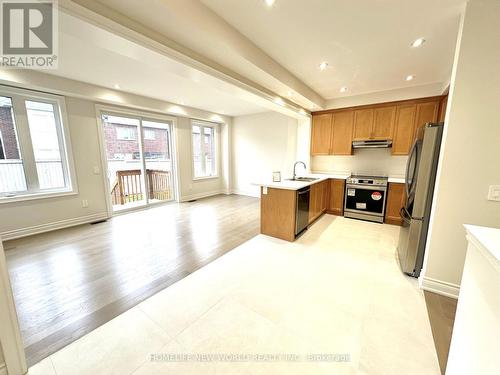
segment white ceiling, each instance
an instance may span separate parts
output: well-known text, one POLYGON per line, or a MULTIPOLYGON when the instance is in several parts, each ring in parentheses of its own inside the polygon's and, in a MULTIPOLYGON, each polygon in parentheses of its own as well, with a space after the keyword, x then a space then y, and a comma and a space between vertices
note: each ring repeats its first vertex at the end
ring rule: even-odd
POLYGON ((466 0, 276 0, 272 7, 267 7, 264 0, 200 0, 285 68, 326 99, 363 94, 434 83, 445 83, 449 81, 459 24, 460 12, 466 0), (410 48, 410 43, 419 37, 424 37, 427 41, 421 48, 410 48), (317 68, 322 61, 327 61, 330 65, 324 72, 317 68), (415 80, 408 82, 404 78, 410 74, 415 75, 415 80), (344 94, 338 92, 343 85, 350 89, 344 94))
POLYGON ((141 46, 65 13, 61 12, 59 26, 59 56, 58 69, 48 73, 114 89, 118 83, 120 90, 128 92, 231 116, 263 112, 269 109, 262 106, 249 94, 227 83, 178 62, 152 50, 141 46))

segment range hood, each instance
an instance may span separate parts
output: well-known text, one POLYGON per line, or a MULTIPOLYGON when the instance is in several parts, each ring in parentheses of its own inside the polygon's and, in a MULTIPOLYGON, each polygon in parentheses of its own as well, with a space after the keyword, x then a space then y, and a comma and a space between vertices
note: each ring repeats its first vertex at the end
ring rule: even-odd
POLYGON ((365 140, 361 141, 353 141, 352 144, 353 149, 370 148, 387 148, 392 147, 392 140, 365 140))

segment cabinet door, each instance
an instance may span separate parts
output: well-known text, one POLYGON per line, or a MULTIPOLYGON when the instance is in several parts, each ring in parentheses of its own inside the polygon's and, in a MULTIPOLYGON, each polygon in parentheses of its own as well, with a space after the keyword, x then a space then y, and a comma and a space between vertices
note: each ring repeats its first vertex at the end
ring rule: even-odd
POLYGON ((405 188, 404 184, 396 183, 389 183, 388 193, 386 206, 385 219, 386 223, 398 225, 402 225, 402 220, 400 216, 400 209, 404 206, 405 198, 405 188))
POLYGON ((337 179, 330 179, 330 187, 328 207, 328 211, 333 214, 338 215, 343 215, 344 200, 345 180, 337 179))
POLYGON ((329 179, 326 180, 322 182, 321 183, 322 196, 321 203, 321 213, 323 213, 327 210, 328 206, 329 192, 330 184, 329 179))
POLYGON ((447 107, 448 99, 448 94, 442 97, 444 98, 441 99, 439 111, 438 121, 440 122, 444 122, 445 120, 446 111, 447 107))
POLYGON ((309 215, 309 223, 311 223, 315 218, 317 214, 317 210, 318 194, 317 184, 313 184, 310 188, 310 194, 309 215))
POLYGON ((336 112, 333 116, 333 130, 331 150, 333 155, 352 155, 352 143, 354 120, 354 111, 343 111, 341 112, 336 112))
POLYGON ((407 155, 409 152, 413 143, 414 137, 414 129, 416 110, 416 105, 412 104, 408 105, 398 105, 396 113, 396 121, 392 149, 392 155, 407 155))
POLYGON ((423 131, 424 125, 428 122, 436 122, 438 114, 439 106, 439 101, 430 102, 417 104, 417 108, 415 126, 415 132, 414 139, 423 139, 423 131))
POLYGON ((375 109, 374 114, 374 123, 373 127, 372 138, 377 139, 392 139, 393 137, 394 124, 395 122, 396 106, 391 106, 389 107, 384 107, 375 109))
POLYGON ((311 143, 311 155, 328 155, 330 152, 330 148, 332 132, 332 114, 330 113, 328 114, 314 115, 312 120, 311 143))
POLYGON ((354 133, 353 140, 363 140, 370 139, 372 135, 373 128, 374 114, 374 109, 365 109, 363 110, 359 110, 355 111, 354 118, 354 133))

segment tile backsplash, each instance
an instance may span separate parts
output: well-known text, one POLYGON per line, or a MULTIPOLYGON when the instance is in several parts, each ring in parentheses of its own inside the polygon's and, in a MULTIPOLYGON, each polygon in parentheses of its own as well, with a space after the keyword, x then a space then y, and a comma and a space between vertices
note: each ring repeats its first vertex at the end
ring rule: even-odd
POLYGON ((312 171, 317 172, 345 172, 355 174, 377 175, 395 177, 404 177, 407 159, 407 156, 392 156, 390 147, 389 149, 361 149, 355 150, 353 156, 313 156, 311 159, 312 171))

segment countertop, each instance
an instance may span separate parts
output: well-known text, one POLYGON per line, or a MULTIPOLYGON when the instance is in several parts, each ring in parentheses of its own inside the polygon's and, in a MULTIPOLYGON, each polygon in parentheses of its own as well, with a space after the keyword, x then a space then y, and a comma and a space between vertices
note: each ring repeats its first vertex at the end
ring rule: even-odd
MULTIPOLYGON (((284 179, 279 182, 272 182, 271 180, 263 181, 258 181, 252 184, 254 185, 271 188, 276 188, 288 190, 297 190, 331 178, 334 179, 346 179, 350 177, 351 173, 345 172, 340 172, 338 173, 335 172, 331 173, 316 173, 297 176, 300 177, 314 177, 319 179, 312 181, 291 181, 284 179)), ((393 183, 404 183, 405 179, 398 176, 389 176, 388 182, 393 183)))
POLYGON ((464 225, 467 231, 468 235, 468 239, 476 243, 479 250, 482 250, 483 254, 492 261, 496 268, 500 271, 500 229, 496 228, 484 227, 472 225, 464 225))
POLYGON ((346 179, 351 175, 348 173, 342 173, 338 174, 334 173, 332 174, 311 174, 296 176, 299 177, 313 177, 319 179, 312 181, 290 181, 286 179, 282 179, 282 181, 278 182, 266 181, 252 183, 254 185, 271 188, 275 188, 289 190, 297 190, 331 178, 338 179, 346 179))

